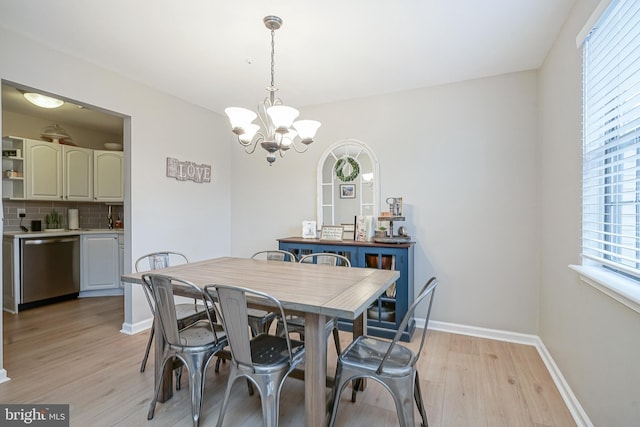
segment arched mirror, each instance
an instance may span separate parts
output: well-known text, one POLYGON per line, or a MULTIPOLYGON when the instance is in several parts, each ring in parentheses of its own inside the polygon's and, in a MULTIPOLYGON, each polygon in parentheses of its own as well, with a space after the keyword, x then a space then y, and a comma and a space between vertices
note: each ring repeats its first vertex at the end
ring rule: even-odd
POLYGON ((354 218, 359 215, 370 215, 376 217, 379 212, 379 200, 380 190, 378 161, 373 151, 363 142, 351 139, 347 139, 336 142, 327 149, 319 161, 317 171, 317 226, 329 225, 354 224, 354 218))

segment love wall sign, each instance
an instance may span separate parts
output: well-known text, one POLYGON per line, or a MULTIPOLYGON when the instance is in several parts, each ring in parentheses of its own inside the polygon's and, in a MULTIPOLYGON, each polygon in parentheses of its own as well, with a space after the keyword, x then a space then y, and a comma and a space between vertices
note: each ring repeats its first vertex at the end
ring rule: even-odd
POLYGON ((173 158, 167 157, 166 176, 174 178, 180 181, 185 181, 189 180, 198 183, 211 182, 211 165, 200 164, 190 161, 183 161, 173 158))

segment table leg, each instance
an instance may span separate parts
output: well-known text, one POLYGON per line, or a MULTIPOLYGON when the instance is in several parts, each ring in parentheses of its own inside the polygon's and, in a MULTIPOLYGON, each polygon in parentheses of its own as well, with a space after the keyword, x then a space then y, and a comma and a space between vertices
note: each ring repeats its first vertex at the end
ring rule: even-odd
POLYGON ((155 342, 154 349, 154 392, 158 383, 162 378, 162 386, 158 396, 158 402, 164 402, 172 398, 173 389, 172 374, 172 364, 169 362, 162 373, 162 364, 165 342, 163 333, 159 323, 159 318, 154 316, 155 327, 154 342, 155 342))
POLYGON ((306 313, 305 318, 305 427, 325 427, 327 422, 327 394, 326 387, 327 365, 327 338, 325 335, 326 316, 312 313, 306 313))

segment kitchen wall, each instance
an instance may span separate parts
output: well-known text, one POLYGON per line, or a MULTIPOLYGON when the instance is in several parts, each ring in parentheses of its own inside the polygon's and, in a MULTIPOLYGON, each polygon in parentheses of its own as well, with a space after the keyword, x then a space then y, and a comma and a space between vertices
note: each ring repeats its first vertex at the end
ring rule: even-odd
MULTIPOLYGON (((104 203, 82 202, 56 202, 34 201, 15 201, 3 200, 4 231, 20 231, 20 219, 17 214, 17 208, 25 209, 25 217, 21 223, 29 229, 31 229, 31 220, 41 220, 43 230, 45 227, 45 216, 53 209, 64 216, 65 221, 63 226, 68 227, 68 209, 78 209, 79 228, 108 228, 108 205, 104 203)), ((124 219, 124 209, 123 205, 112 205, 112 217, 114 221, 119 217, 124 219)))
POLYGON ((72 138, 75 145, 82 147, 100 150, 104 150, 104 142, 122 142, 122 134, 111 134, 83 127, 71 125, 63 122, 54 122, 44 119, 2 109, 2 136, 15 136, 38 140, 41 140, 41 133, 44 128, 53 124, 58 124, 67 131, 72 138))
POLYGON ((539 335, 595 426, 602 427, 635 426, 640 422, 640 342, 637 338, 640 330, 640 315, 580 280, 576 272, 568 268, 569 264, 579 264, 581 248, 582 98, 582 52, 576 45, 576 37, 600 0, 582 0, 576 2, 573 10, 540 71, 540 223, 538 228, 540 233, 540 316, 539 335))

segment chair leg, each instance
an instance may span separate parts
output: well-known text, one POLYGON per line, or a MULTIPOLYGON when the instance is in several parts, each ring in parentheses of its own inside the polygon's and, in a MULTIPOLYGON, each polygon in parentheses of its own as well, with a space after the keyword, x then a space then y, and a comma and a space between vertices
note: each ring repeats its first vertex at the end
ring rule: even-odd
POLYGON ((228 405, 231 389, 234 383, 238 376, 240 376, 238 370, 234 364, 231 364, 231 367, 228 380, 226 389, 216 426, 221 427, 226 409, 228 405))
POLYGON ((351 400, 354 404, 356 401, 356 396, 361 386, 361 384, 362 378, 357 378, 353 381, 352 386, 352 395, 351 400))
POLYGON ((205 357, 201 354, 191 356, 186 364, 189 375, 189 379, 191 399, 192 413, 193 426, 198 427, 201 412, 202 400, 204 394, 205 364, 205 357))
POLYGON ((339 331, 337 327, 337 326, 333 328, 333 336, 337 353, 339 356, 341 353, 341 347, 339 335, 339 331))
POLYGON ((150 351, 151 345, 154 337, 154 333, 155 329, 154 324, 152 324, 145 352, 140 368, 140 372, 144 372, 146 367, 146 365, 150 351))
POLYGON ((176 390, 180 390, 181 388, 181 381, 182 371, 182 367, 181 365, 174 369, 175 373, 176 383, 176 390))
POLYGON ((338 363, 334 380, 334 386, 332 396, 332 400, 330 417, 328 425, 329 427, 333 427, 335 423, 341 394, 346 384, 342 379, 342 365, 338 363))
POLYGON ((276 328, 276 336, 284 337, 284 327, 282 324, 282 319, 278 319, 277 322, 278 322, 276 328))
POLYGON ((265 427, 278 427, 279 409, 279 387, 268 387, 265 394, 261 396, 261 401, 263 416, 263 423, 265 427))
MULTIPOLYGON (((161 377, 156 386, 153 399, 152 398, 148 412, 147 419, 149 420, 153 419, 155 408, 157 401, 160 389, 163 381, 161 377)), ((165 368, 168 360, 172 360, 169 358, 163 361, 161 369, 161 373, 165 368)))
POLYGON ((383 380, 389 389, 394 400, 398 416, 400 427, 414 427, 414 422, 413 393, 413 377, 403 377, 405 378, 390 379, 388 378, 383 380))
POLYGON ((414 398, 420 414, 422 418, 422 422, 421 427, 428 427, 428 423, 423 401, 420 385, 418 372, 416 369, 416 373, 414 383, 414 398))

